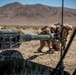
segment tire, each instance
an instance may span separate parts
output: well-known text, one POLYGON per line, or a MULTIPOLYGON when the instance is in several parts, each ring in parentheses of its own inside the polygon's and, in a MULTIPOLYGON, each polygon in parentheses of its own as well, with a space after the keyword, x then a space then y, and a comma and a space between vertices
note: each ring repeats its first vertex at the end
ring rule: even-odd
POLYGON ((19 51, 15 50, 5 50, 7 51, 2 51, 0 54, 0 56, 11 57, 13 57, 23 59, 23 57, 21 53, 19 51))
POLYGON ((19 75, 23 69, 23 57, 21 53, 19 51, 15 50, 5 50, 7 51, 2 51, 0 54, 1 57, 5 57, 6 58, 2 61, 7 62, 2 64, 4 65, 1 67, 0 73, 5 73, 2 75, 11 75, 12 74, 13 75, 18 74, 19 75), (11 59, 12 57, 12 61, 11 59), (8 60, 8 58, 9 58, 9 59, 8 60))

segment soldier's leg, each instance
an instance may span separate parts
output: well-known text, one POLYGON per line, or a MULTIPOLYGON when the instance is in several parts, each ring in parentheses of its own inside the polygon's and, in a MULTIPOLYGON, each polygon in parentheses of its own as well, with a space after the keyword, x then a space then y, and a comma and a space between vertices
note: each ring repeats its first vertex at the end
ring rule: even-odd
POLYGON ((63 50, 64 50, 66 45, 66 41, 63 41, 62 44, 63 50))
POLYGON ((58 40, 53 40, 52 43, 52 48, 57 51, 61 50, 60 49, 60 41, 58 40))
POLYGON ((45 45, 45 40, 40 40, 40 47, 38 49, 39 52, 43 52, 41 51, 45 45))
POLYGON ((51 50, 51 41, 50 40, 46 40, 49 50, 51 50))
POLYGON ((58 40, 56 40, 55 45, 55 50, 58 51, 59 51, 61 47, 60 46, 60 41, 58 40))
POLYGON ((49 53, 51 50, 53 54, 54 50, 52 48, 52 40, 51 39, 46 41, 49 49, 49 53))

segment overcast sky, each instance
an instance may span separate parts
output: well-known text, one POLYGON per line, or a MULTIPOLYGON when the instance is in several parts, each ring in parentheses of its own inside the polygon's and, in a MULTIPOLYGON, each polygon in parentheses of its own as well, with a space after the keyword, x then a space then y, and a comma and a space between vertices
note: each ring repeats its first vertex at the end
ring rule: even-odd
MULTIPOLYGON (((61 3, 62 5, 62 0, 0 0, 0 7, 6 4, 14 2, 19 2, 23 4, 39 4, 37 3, 46 5, 51 6, 56 6, 61 7, 62 6, 61 3)), ((64 6, 68 8, 71 8, 76 9, 76 0, 64 0, 64 6)))

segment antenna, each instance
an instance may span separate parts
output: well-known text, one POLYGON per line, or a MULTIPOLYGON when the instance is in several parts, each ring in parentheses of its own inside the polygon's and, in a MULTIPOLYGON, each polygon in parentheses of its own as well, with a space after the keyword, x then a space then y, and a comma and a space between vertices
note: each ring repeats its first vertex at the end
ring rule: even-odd
MULTIPOLYGON (((62 37, 63 33, 62 35, 63 29, 63 24, 64 18, 63 20, 64 12, 64 0, 62 0, 62 14, 61 18, 62 16, 61 23, 61 48, 60 59, 62 58, 63 54, 63 49, 62 47, 63 43, 62 45, 63 38, 62 40, 63 35, 62 37)), ((63 60, 60 64, 59 68, 60 72, 61 75, 64 75, 64 67, 63 60)))
POLYGON ((52 75, 54 75, 54 73, 57 69, 58 68, 59 68, 60 74, 60 75, 64 75, 64 68, 63 59, 62 61, 61 58, 62 60, 63 55, 63 51, 62 44, 62 39, 63 41, 62 37, 63 33, 62 35, 63 27, 63 22, 64 10, 64 0, 62 0, 62 12, 61 19, 62 17, 61 22, 61 48, 60 59, 61 61, 60 61, 52 73, 52 75))

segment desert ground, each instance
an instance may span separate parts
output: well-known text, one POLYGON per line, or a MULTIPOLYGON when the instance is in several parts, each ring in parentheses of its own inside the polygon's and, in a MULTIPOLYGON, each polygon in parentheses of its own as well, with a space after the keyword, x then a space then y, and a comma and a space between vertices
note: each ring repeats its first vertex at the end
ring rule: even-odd
MULTIPOLYGON (((60 58, 60 51, 54 51, 54 53, 50 54, 52 53, 46 53, 47 49, 48 50, 47 46, 44 47, 42 51, 44 52, 42 53, 36 53, 38 48, 39 48, 40 44, 40 41, 38 40, 34 41, 33 39, 32 41, 24 42, 23 41, 21 45, 18 49, 17 47, 16 50, 20 51, 22 54, 24 58, 25 59, 35 62, 45 65, 52 67, 55 67, 57 64, 60 58)), ((73 72, 76 67, 76 58, 75 60, 76 56, 76 37, 75 37, 72 43, 66 56, 63 62, 64 62, 64 66, 65 66, 64 70, 69 71, 71 74, 73 72)), ((40 27, 24 27, 26 28, 22 27, 22 29, 20 26, 20 29, 23 33, 28 34, 38 34, 40 31, 40 27)), ((71 36, 71 33, 74 31, 71 31, 68 37, 68 39, 67 44, 71 36)), ((18 28, 17 26, 16 28, 18 28)))

